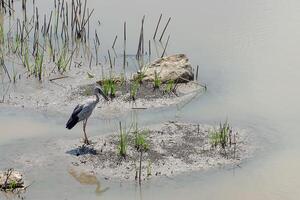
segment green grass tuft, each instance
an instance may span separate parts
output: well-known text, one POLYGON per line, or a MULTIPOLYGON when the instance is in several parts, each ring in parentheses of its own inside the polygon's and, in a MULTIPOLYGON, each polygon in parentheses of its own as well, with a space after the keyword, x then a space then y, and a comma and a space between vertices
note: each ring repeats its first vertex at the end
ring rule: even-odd
POLYGON ((114 98, 116 94, 116 81, 114 79, 110 78, 111 79, 104 79, 102 82, 103 87, 103 91, 106 96, 111 96, 109 97, 114 98))
POLYGON ((146 139, 147 135, 149 134, 149 130, 137 131, 139 130, 135 131, 135 148, 139 151, 145 151, 149 150, 149 144, 147 140, 146 139))
POLYGON ((130 87, 130 97, 134 102, 136 99, 137 93, 140 85, 138 81, 136 80, 135 82, 134 80, 130 87))
POLYGON ((174 80, 169 80, 167 83, 165 90, 165 92, 169 94, 170 93, 174 91, 174 89, 175 85, 174 80))
POLYGON ((127 136, 126 129, 122 128, 122 125, 120 121, 119 123, 120 127, 119 142, 118 148, 118 152, 121 157, 126 158, 127 152, 127 136))
POLYGON ((226 121, 224 124, 220 123, 220 124, 219 128, 210 132, 210 142, 212 146, 212 147, 217 148, 215 147, 219 146, 224 149, 225 149, 229 142, 229 138, 232 131, 231 127, 230 127, 228 122, 226 121))
POLYGON ((154 83, 154 89, 159 89, 162 83, 162 82, 157 72, 155 70, 154 83))

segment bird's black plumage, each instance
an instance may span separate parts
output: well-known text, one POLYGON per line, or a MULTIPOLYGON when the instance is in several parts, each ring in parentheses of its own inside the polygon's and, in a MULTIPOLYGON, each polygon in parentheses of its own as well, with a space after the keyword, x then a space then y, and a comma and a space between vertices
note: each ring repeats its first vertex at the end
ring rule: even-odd
POLYGON ((82 111, 83 105, 77 105, 73 111, 73 112, 68 121, 66 125, 67 130, 68 129, 72 129, 79 121, 79 119, 78 114, 82 111))

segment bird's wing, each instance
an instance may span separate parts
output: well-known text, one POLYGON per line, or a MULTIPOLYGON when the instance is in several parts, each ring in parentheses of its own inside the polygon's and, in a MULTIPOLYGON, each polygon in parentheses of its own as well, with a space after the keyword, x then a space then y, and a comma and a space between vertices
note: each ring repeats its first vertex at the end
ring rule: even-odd
POLYGON ((70 116, 73 117, 74 117, 78 115, 82 110, 84 106, 83 104, 78 104, 73 111, 72 115, 70 116))
POLYGON ((77 116, 79 117, 79 120, 87 119, 92 113, 95 107, 96 103, 96 101, 91 99, 86 101, 85 102, 85 103, 80 111, 77 116))
POLYGON ((79 104, 78 104, 73 111, 66 125, 66 128, 71 129, 79 122, 79 118, 78 116, 79 114, 82 110, 84 106, 85 105, 79 104))

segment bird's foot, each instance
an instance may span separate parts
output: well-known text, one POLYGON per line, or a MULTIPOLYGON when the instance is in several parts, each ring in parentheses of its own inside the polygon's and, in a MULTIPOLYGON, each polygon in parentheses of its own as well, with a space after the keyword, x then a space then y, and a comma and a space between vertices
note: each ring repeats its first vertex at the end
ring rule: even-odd
POLYGON ((91 144, 89 140, 88 139, 84 139, 84 145, 90 145, 91 144))

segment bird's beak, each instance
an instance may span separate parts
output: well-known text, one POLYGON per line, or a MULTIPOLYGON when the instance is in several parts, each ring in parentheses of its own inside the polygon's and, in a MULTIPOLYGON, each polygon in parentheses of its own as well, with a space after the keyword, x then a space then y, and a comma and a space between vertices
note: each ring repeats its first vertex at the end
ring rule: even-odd
POLYGON ((109 98, 105 95, 103 95, 104 99, 107 101, 109 101, 109 98))
POLYGON ((100 88, 98 88, 99 92, 103 97, 106 101, 109 101, 109 99, 100 88))

